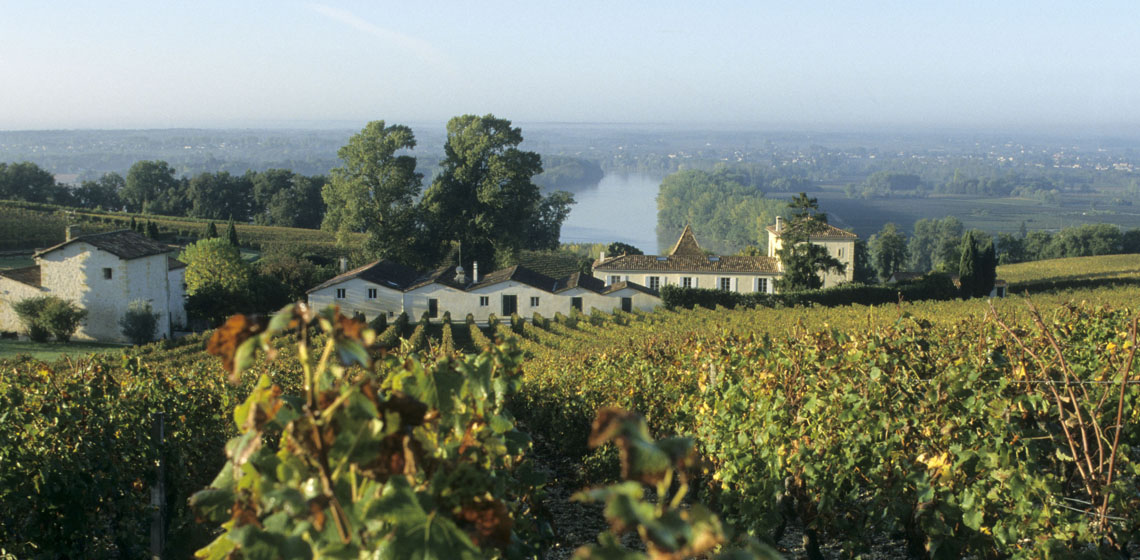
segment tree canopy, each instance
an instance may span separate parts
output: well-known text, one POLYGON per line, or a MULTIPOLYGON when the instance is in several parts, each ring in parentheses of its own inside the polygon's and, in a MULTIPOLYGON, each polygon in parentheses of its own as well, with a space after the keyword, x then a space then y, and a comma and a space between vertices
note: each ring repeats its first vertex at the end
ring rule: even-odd
POLYGON ((329 181, 321 191, 327 211, 321 228, 335 232, 343 244, 348 233, 363 232, 368 233, 367 248, 374 256, 411 264, 419 264, 419 253, 416 249, 422 240, 418 233, 416 199, 422 189, 422 174, 416 171, 416 160, 413 156, 397 152, 414 149, 416 143, 412 129, 402 125, 387 126, 384 121, 372 121, 337 151, 343 165, 331 171, 329 181))
POLYGON ((824 282, 822 274, 832 270, 842 274, 845 270, 845 265, 830 254, 824 246, 809 242, 811 235, 827 227, 827 215, 819 211, 818 201, 801 192, 787 205, 792 213, 791 224, 783 230, 780 249, 778 253, 784 274, 776 283, 777 289, 782 292, 822 288, 824 282))
POLYGON ((902 270, 906 263, 907 251, 907 240, 905 235, 899 231, 897 225, 893 223, 887 223, 878 233, 872 236, 869 242, 869 247, 875 270, 881 280, 885 281, 894 273, 902 270))

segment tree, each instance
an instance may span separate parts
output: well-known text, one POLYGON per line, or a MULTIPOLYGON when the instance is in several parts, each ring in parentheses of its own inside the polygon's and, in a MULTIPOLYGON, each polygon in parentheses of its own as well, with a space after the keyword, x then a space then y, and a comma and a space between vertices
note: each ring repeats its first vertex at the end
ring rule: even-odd
POLYGON ((139 345, 148 343, 154 340, 158 323, 159 315, 153 311, 150 303, 144 300, 135 300, 128 304, 128 309, 124 315, 119 321, 120 331, 132 344, 139 345))
POLYGON ((452 241, 462 241, 465 259, 504 264, 509 256, 522 249, 549 247, 567 212, 571 198, 555 192, 546 203, 533 179, 542 169, 541 159, 537 153, 519 150, 518 146, 523 140, 520 128, 511 127, 511 121, 490 116, 463 115, 450 120, 447 126, 447 138, 441 170, 423 197, 426 224, 434 251, 441 255, 452 241), (536 232, 543 232, 539 239, 531 239, 536 232))
POLYGON ((873 235, 869 241, 869 247, 874 268, 881 280, 885 281, 896 272, 902 270, 906 260, 907 252, 907 240, 894 223, 887 223, 877 234, 873 235))
POLYGON ((960 255, 958 272, 960 284, 960 292, 963 299, 977 297, 977 292, 981 284, 980 258, 973 233, 971 230, 965 234, 961 243, 960 255))
POLYGON ((979 298, 988 296, 995 286, 997 274, 996 269, 998 262, 994 241, 991 236, 986 236, 982 249, 980 257, 979 276, 976 294, 979 298))
POLYGON ((536 250, 554 250, 560 248, 561 226, 569 214, 572 206, 575 202, 573 195, 565 191, 555 191, 542 199, 539 205, 537 213, 531 223, 530 243, 528 248, 536 250))
POLYGON ((227 172, 222 171, 215 173, 201 173, 192 178, 188 183, 186 190, 186 198, 189 205, 188 213, 191 217, 217 219, 236 217, 241 220, 248 220, 253 200, 252 175, 234 176, 227 172))
POLYGON ((61 342, 68 342, 88 314, 87 310, 80 308, 75 304, 55 296, 39 296, 19 301, 13 305, 13 309, 29 331, 29 338, 36 342, 47 342, 49 334, 61 342))
POLYGON ((219 236, 216 225, 214 221, 210 221, 207 226, 205 236, 206 239, 211 239, 218 238, 219 236))
POLYGON ((854 244, 853 267, 853 283, 870 284, 876 282, 876 272, 872 264, 872 260, 869 248, 867 243, 861 239, 857 239, 854 244))
POLYGON ((83 181, 80 187, 75 190, 75 200, 77 205, 86 208, 98 208, 110 210, 117 210, 121 208, 122 204, 119 194, 125 184, 125 179, 116 172, 105 173, 98 181, 83 181))
POLYGON ((420 252, 416 251, 422 236, 418 235, 416 199, 422 189, 422 174, 416 171, 416 159, 409 155, 397 155, 398 151, 414 149, 416 143, 412 130, 404 125, 386 126, 384 121, 368 122, 362 131, 352 136, 347 144, 337 151, 343 165, 332 170, 329 182, 322 188, 322 196, 327 209, 321 229, 335 232, 339 243, 346 244, 350 233, 363 232, 367 234, 366 249, 372 256, 409 264, 419 263, 420 252))
POLYGON ((643 251, 632 245, 616 241, 609 244, 606 249, 607 256, 630 255, 644 255, 643 251))
POLYGON ((46 202, 55 198, 59 189, 52 174, 31 162, 7 164, 0 163, 0 199, 22 200, 32 202, 46 202))
POLYGON ((238 236, 236 230, 236 226, 234 221, 232 217, 228 220, 227 226, 226 235, 225 239, 232 245, 236 247, 240 247, 238 236))
POLYGON ((148 219, 145 223, 143 230, 144 235, 149 238, 153 239, 157 239, 159 232, 158 228, 156 223, 148 219))
POLYGON ((176 191, 179 185, 174 169, 165 161, 144 161, 134 163, 128 171, 124 186, 119 193, 129 212, 138 212, 146 210, 154 211, 147 206, 159 199, 169 200, 173 195, 167 191, 176 191))
POLYGON ((778 254, 784 274, 776 283, 777 290, 784 292, 821 288, 823 284, 822 274, 832 270, 842 274, 845 270, 845 265, 827 251, 826 247, 810 242, 811 236, 827 228, 827 215, 819 211, 817 199, 807 197, 806 193, 801 192, 788 204, 792 214, 791 223, 781 232, 781 246, 778 254))
POLYGON ((253 217, 256 224, 265 225, 319 229, 325 213, 325 204, 321 194, 326 181, 324 177, 308 177, 282 169, 271 169, 252 176, 254 213, 253 217))
POLYGON ((186 264, 185 277, 187 300, 187 311, 191 316, 207 320, 212 324, 217 324, 233 313, 244 310, 248 305, 248 294, 253 275, 250 265, 242 259, 239 249, 221 237, 200 240, 186 247, 178 258, 186 264))

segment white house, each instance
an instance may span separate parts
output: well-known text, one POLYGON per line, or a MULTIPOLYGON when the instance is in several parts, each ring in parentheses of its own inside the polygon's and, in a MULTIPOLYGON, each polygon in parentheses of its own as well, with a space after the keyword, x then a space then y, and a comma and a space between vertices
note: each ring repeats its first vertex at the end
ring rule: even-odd
POLYGON ((308 291, 308 302, 314 306, 338 305, 346 314, 360 314, 370 321, 379 314, 391 316, 404 311, 413 322, 426 312, 430 318, 440 318, 449 311, 454 322, 463 321, 469 313, 479 322, 486 322, 493 314, 502 320, 514 313, 526 318, 538 313, 550 317, 559 312, 568 315, 573 307, 587 314, 596 309, 607 312, 618 310, 651 310, 662 303, 657 292, 629 281, 608 286, 578 272, 559 280, 517 265, 479 277, 477 265, 469 278, 460 267, 445 266, 410 280, 413 271, 387 261, 378 261, 355 270, 346 272, 308 291))
MULTIPOLYGON (((825 247, 830 255, 845 265, 845 271, 841 274, 830 270, 823 273, 823 288, 829 288, 840 284, 852 282, 854 277, 854 262, 855 242, 858 238, 857 234, 826 224, 820 230, 808 235, 808 242, 825 247)), ((790 233, 794 233, 794 226, 787 226, 781 218, 777 216, 775 226, 767 226, 768 238, 768 257, 776 257, 777 253, 783 246, 783 238, 790 233)))
POLYGON ((609 286, 624 282, 636 282, 655 290, 666 285, 674 285, 682 287, 716 289, 743 293, 754 292, 773 293, 776 279, 780 276, 778 259, 773 256, 726 256, 708 255, 700 247, 690 227, 686 226, 670 253, 666 255, 620 255, 600 258, 593 265, 593 276, 609 286))
POLYGON ((185 265, 169 256, 170 248, 130 230, 110 232, 71 237, 62 243, 36 253, 34 266, 0 272, 0 332, 22 332, 24 328, 12 309, 12 304, 29 297, 52 295, 71 302, 88 311, 88 316, 75 335, 78 340, 127 341, 120 331, 119 321, 133 301, 146 301, 159 316, 156 337, 170 337, 174 326, 186 324, 183 294, 185 265))

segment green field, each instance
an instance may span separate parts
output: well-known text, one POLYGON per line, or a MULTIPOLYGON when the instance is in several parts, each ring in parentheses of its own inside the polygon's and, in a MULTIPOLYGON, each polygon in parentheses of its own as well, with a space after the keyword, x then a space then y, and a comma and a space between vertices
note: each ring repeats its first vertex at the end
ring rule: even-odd
POLYGON ((914 223, 920 219, 954 216, 960 219, 967 229, 975 228, 991 233, 1015 233, 1024 221, 1028 230, 1043 230, 1054 231, 1067 227, 1099 223, 1115 224, 1123 229, 1140 228, 1140 207, 1113 205, 1110 196, 1096 193, 1082 194, 1062 194, 1056 204, 1023 198, 987 198, 963 195, 932 195, 928 197, 901 197, 869 199, 848 198, 841 188, 831 186, 808 194, 819 199, 820 209, 827 213, 835 225, 852 230, 865 239, 877 232, 888 222, 893 222, 906 232, 912 231, 914 223))
POLYGON ((1140 278, 1140 254, 1125 254, 1121 255, 1111 255, 1054 259, 998 266, 997 270, 998 276, 1013 285, 1028 282, 1089 280, 1123 278, 1140 278))
POLYGON ((53 342, 41 343, 36 343, 24 340, 0 340, 0 360, 9 360, 14 359, 22 355, 26 355, 38 360, 50 362, 55 361, 63 357, 78 358, 84 357, 93 353, 100 353, 120 351, 128 347, 120 344, 108 344, 74 341, 66 343, 53 342))

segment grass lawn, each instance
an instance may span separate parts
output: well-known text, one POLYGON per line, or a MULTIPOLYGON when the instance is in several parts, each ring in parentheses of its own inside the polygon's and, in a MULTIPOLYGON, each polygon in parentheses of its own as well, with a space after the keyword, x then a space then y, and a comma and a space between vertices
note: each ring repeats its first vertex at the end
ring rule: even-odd
POLYGON ((82 357, 95 352, 116 352, 128 347, 124 345, 74 341, 67 343, 52 342, 42 343, 36 343, 24 340, 0 340, 0 360, 10 360, 22 354, 30 355, 34 358, 43 361, 55 361, 66 355, 73 358, 82 357))
POLYGON ((1125 254, 1090 257, 1082 257, 1054 259, 998 266, 996 275, 1012 284, 1033 281, 1060 281, 1117 278, 1133 278, 1140 277, 1140 254, 1125 254))

